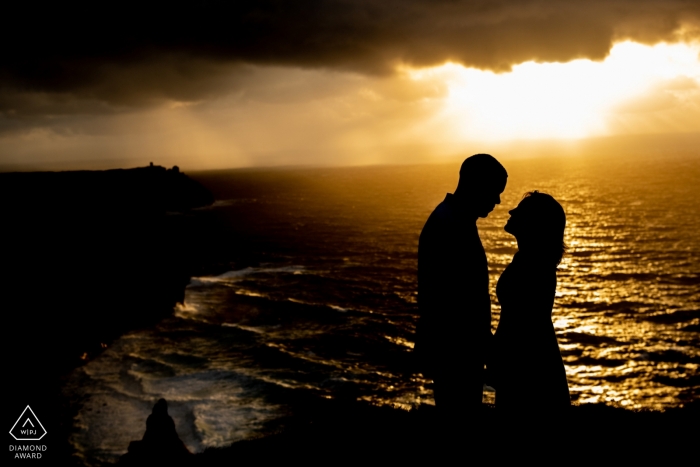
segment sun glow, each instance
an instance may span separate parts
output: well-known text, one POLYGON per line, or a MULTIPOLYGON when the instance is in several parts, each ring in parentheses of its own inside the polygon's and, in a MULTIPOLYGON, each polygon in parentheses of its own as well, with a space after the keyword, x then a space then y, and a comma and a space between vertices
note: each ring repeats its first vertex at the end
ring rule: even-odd
POLYGON ((580 138, 610 134, 624 128, 627 114, 666 112, 662 117, 665 122, 675 119, 682 128, 676 131, 700 130, 700 81, 700 44, 662 44, 647 46, 631 42, 622 42, 615 45, 606 59, 600 62, 582 59, 564 63, 544 63, 528 62, 514 66, 511 72, 498 74, 450 63, 435 68, 407 71, 413 80, 442 80, 447 84, 448 94, 439 118, 457 139, 474 140, 561 138, 580 138), (667 113, 676 108, 675 117, 667 113))

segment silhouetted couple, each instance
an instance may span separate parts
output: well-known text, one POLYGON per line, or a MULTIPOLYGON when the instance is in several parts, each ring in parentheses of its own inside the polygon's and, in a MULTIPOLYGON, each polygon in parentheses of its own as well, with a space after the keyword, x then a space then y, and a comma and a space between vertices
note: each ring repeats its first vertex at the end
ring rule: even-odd
POLYGON ((517 207, 509 212, 511 216, 504 229, 517 239, 518 250, 498 281, 496 291, 501 307, 501 316, 495 335, 491 334, 491 315, 487 258, 478 233, 476 220, 487 216, 499 202, 507 181, 507 172, 495 158, 486 154, 477 154, 466 159, 461 167, 458 188, 437 206, 427 221, 420 236, 418 262, 418 297, 420 320, 418 324, 416 349, 421 360, 423 375, 433 379, 436 407, 444 423, 472 424, 468 420, 480 417, 482 404, 482 388, 488 371, 489 384, 495 387, 497 412, 518 416, 562 413, 570 404, 568 385, 551 318, 556 286, 556 270, 564 251, 565 214, 560 204, 550 195, 535 191, 527 193, 517 207))

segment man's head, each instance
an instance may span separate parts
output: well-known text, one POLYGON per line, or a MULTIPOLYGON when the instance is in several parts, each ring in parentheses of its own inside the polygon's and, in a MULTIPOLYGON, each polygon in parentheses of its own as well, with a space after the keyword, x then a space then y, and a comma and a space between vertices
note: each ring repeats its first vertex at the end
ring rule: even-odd
POLYGON ((497 204, 500 204, 500 194, 504 191, 507 180, 507 173, 504 167, 492 156, 488 154, 476 154, 466 159, 461 166, 458 186, 455 195, 470 213, 478 217, 487 217, 497 204))

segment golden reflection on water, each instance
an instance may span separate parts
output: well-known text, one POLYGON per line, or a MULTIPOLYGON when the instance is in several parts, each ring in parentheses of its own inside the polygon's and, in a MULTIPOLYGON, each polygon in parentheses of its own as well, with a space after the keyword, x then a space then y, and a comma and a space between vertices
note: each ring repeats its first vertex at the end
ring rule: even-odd
POLYGON ((647 161, 648 168, 610 165, 603 167, 555 167, 548 170, 515 163, 509 169, 509 183, 500 209, 478 223, 491 268, 491 290, 494 313, 493 328, 497 325, 500 310, 495 294, 496 283, 516 247, 512 237, 501 230, 508 217, 507 211, 517 204, 525 191, 536 189, 551 194, 561 202, 567 213, 566 243, 570 249, 559 268, 557 294, 552 317, 566 367, 572 398, 577 403, 604 403, 636 408, 661 408, 681 405, 697 396, 700 340, 698 336, 700 295, 697 285, 700 274, 700 211, 696 202, 699 191, 695 181, 700 178, 699 162, 693 161, 680 167, 647 161))

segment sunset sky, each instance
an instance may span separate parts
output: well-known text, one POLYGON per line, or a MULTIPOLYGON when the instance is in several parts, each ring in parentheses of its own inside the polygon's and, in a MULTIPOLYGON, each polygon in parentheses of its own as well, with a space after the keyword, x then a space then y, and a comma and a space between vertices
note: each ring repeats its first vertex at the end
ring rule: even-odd
POLYGON ((33 4, 5 8, 4 15, 14 26, 0 31, 3 59, 0 63, 0 170, 99 169, 147 164, 178 165, 187 170, 268 165, 344 165, 440 161, 477 152, 490 152, 505 158, 542 154, 565 154, 593 147, 621 153, 658 148, 668 152, 692 152, 700 143, 700 2, 679 0, 535 1, 288 1, 226 2, 204 1, 177 8, 165 2, 146 8, 139 2, 120 2, 116 8, 33 4))

